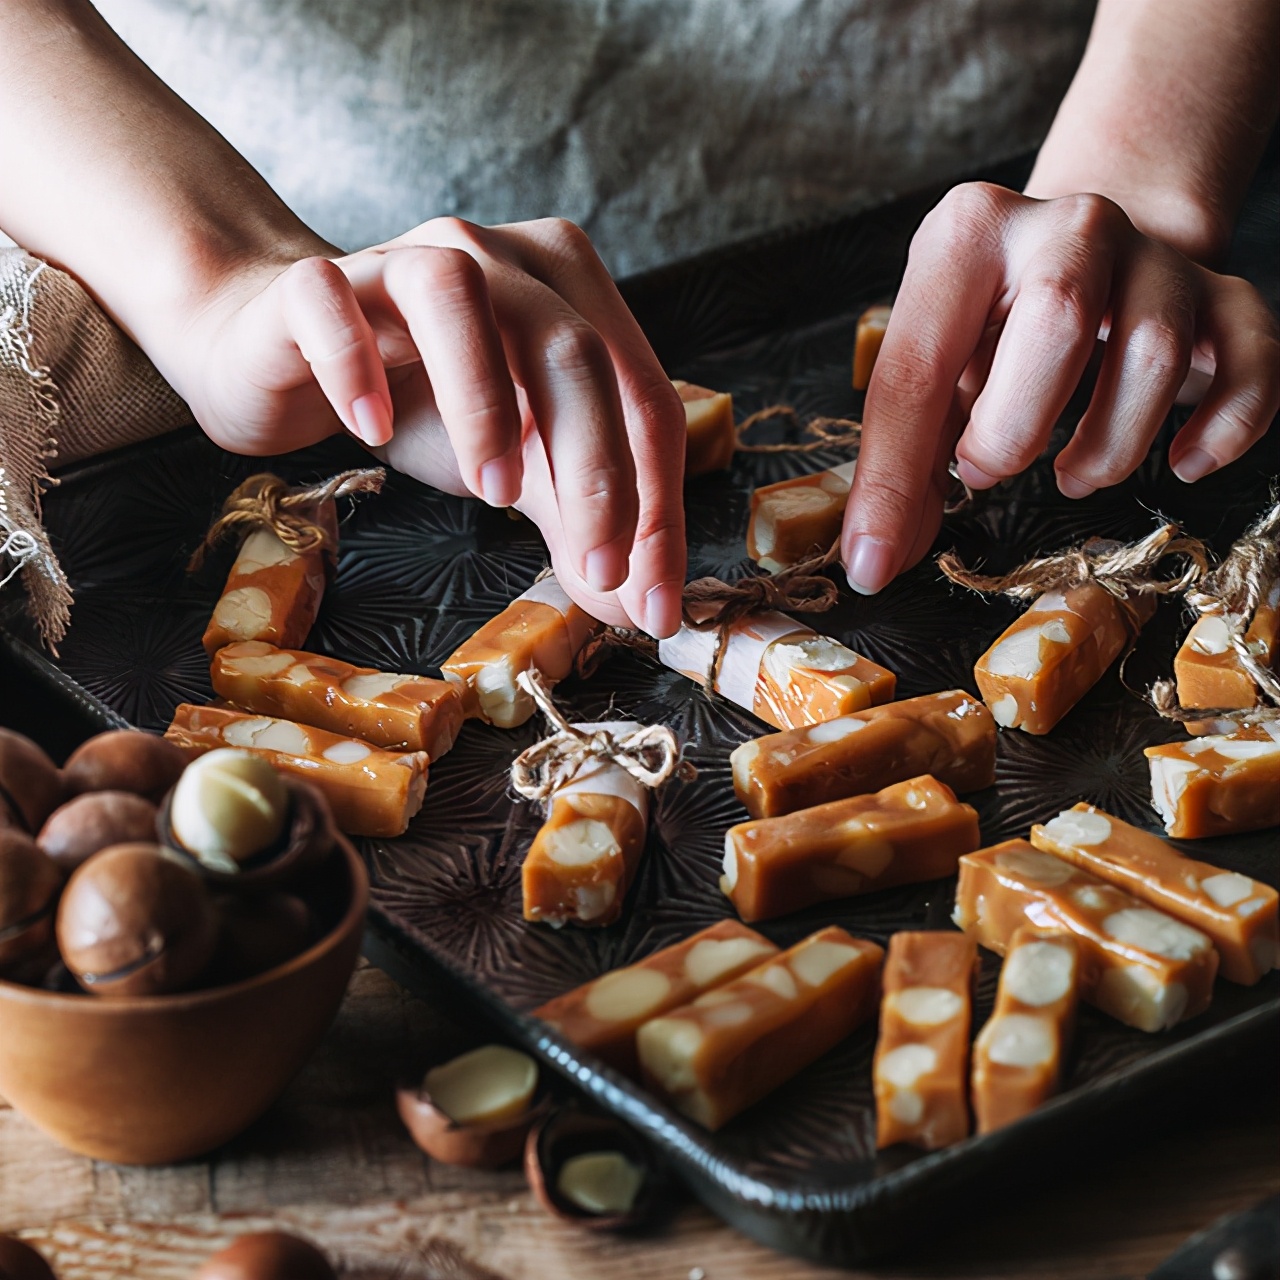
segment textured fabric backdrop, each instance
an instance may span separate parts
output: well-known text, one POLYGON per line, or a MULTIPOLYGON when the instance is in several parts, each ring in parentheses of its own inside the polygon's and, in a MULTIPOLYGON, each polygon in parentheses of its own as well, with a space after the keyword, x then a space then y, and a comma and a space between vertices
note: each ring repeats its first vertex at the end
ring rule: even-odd
POLYGON ((803 218, 835 214, 1015 153, 1039 143, 1082 52, 1093 0, 96 0, 101 11, 144 60, 227 136, 317 231, 348 249, 385 239, 442 212, 489 222, 560 213, 591 233, 613 271, 626 273, 803 218))

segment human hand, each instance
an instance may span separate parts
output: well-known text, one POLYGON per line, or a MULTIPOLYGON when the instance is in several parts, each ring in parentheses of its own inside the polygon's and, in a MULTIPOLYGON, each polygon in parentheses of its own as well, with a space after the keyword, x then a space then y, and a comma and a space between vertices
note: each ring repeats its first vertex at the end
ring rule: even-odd
POLYGON ((396 469, 450 492, 475 494, 497 506, 517 506, 540 526, 562 585, 597 618, 664 636, 678 628, 685 567, 682 487, 685 426, 679 399, 584 233, 557 218, 488 229, 442 217, 386 243, 342 257, 307 256, 241 271, 198 316, 182 345, 190 352, 179 387, 210 438, 236 453, 266 454, 304 447, 345 428, 396 469))
POLYGON ((907 268, 868 390, 860 456, 842 535, 843 559, 854 589, 872 594, 926 554, 939 529, 951 458, 965 484, 983 490, 1025 469, 1042 452, 1100 337, 1107 343, 1092 399, 1072 438, 1055 459, 1058 488, 1077 499, 1123 480, 1140 464, 1193 367, 1208 385, 1198 407, 1170 444, 1169 461, 1178 477, 1189 484, 1240 456, 1267 430, 1280 404, 1280 340, 1275 319, 1258 293, 1243 280, 1214 273, 1137 230, 1119 206, 1098 195, 1076 195, 1040 201, 989 184, 973 183, 955 187, 927 217, 912 242, 907 268))

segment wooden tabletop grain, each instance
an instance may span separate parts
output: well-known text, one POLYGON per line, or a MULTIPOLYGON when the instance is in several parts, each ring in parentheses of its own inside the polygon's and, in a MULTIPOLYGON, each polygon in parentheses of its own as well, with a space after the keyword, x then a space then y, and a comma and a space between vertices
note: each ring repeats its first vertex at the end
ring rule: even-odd
MULTIPOLYGON (((695 1204, 687 1204, 660 1232, 638 1239, 601 1238, 549 1218, 533 1202, 518 1171, 490 1173, 445 1167, 429 1161, 408 1141, 394 1113, 390 1094, 396 1078, 468 1042, 465 1028, 403 991, 374 967, 363 964, 320 1051, 275 1107, 245 1135, 207 1160, 161 1169, 118 1168, 73 1155, 56 1146, 0 1102, 0 1230, 19 1232, 46 1253, 62 1280, 186 1280, 203 1258, 241 1232, 275 1226, 312 1237, 339 1263, 342 1275, 363 1280, 566 1280, 624 1274, 628 1280, 810 1280, 844 1274, 777 1255, 731 1230, 695 1204)), ((1248 1063, 1219 1089, 1175 1105, 1157 1135, 1137 1145, 1099 1142, 1093 1166, 1065 1173, 1047 1186, 941 1237, 922 1221, 920 1252, 874 1273, 899 1280, 957 1276, 1099 1278, 1143 1275, 1193 1232, 1280 1189, 1280 1111, 1272 1072, 1248 1063)))

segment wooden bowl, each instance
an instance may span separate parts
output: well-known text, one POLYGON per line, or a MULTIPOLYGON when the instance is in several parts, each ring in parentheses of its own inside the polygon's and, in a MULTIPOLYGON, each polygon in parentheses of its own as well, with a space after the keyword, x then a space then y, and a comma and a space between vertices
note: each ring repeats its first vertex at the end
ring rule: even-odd
POLYGON ((41 1130, 68 1149, 97 1159, 124 1164, 163 1164, 198 1156, 233 1138, 266 1110, 313 1052, 337 1012, 359 952, 368 897, 365 866, 349 843, 340 837, 338 847, 349 892, 337 923, 316 945, 278 967, 235 984, 173 995, 113 999, 55 993, 0 981, 0 1094, 41 1130))

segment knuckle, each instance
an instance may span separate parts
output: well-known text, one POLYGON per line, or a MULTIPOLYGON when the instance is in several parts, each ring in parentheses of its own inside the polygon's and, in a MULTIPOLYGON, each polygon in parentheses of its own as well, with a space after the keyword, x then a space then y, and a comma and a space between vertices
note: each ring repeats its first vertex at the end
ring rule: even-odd
POLYGON ((425 238, 452 246, 463 246, 477 249, 482 248, 486 232, 485 228, 455 215, 445 215, 432 219, 421 226, 420 231, 425 238))
POLYGON ((1074 239, 1092 243, 1101 238, 1117 233, 1128 220, 1119 204, 1097 193, 1085 192, 1060 197, 1053 202, 1059 218, 1062 233, 1074 239))
POLYGON ((585 323, 561 323, 547 335, 544 345, 546 360, 552 368, 575 377, 594 377, 607 359, 607 351, 604 342, 592 327, 585 323))
POLYGON ((1068 270, 1038 281, 1028 293, 1028 309, 1033 327, 1049 331, 1054 338, 1073 339, 1092 327, 1096 333, 1096 322, 1093 292, 1088 281, 1081 272, 1068 270))
POLYGON ((632 398, 641 431, 649 439, 657 439, 665 446, 672 439, 683 437, 686 429, 683 405, 673 385, 664 377, 658 376, 633 385, 632 398))
POLYGON ((873 372, 877 403, 885 403, 893 407, 895 412, 910 411, 909 407, 917 404, 933 395, 941 380, 938 361, 926 353, 907 356, 886 355, 882 352, 873 372))
POLYGON ((1191 338, 1182 325, 1167 317, 1152 317, 1138 324, 1129 336, 1126 355, 1146 373, 1163 382, 1183 377, 1190 362, 1191 338))
POLYGON ((588 236, 579 226, 570 220, 562 217, 548 217, 536 221, 533 225, 534 232, 542 241, 566 256, 594 255, 594 249, 588 236))
POLYGON ((349 288, 345 275, 335 263, 323 257, 313 256, 295 261, 285 271, 282 278, 285 286, 298 296, 313 304, 317 303, 331 307, 341 302, 349 288))
POLYGON ((480 287, 483 277, 479 264, 463 250, 451 247, 417 246, 396 252, 392 257, 392 269, 398 273, 410 287, 434 294, 447 293, 463 293, 471 295, 480 287))
POLYGON ((982 182, 967 182, 953 187, 926 218, 921 228, 927 239, 948 243, 972 241, 977 236, 996 232, 1011 210, 1013 193, 994 184, 982 182))

